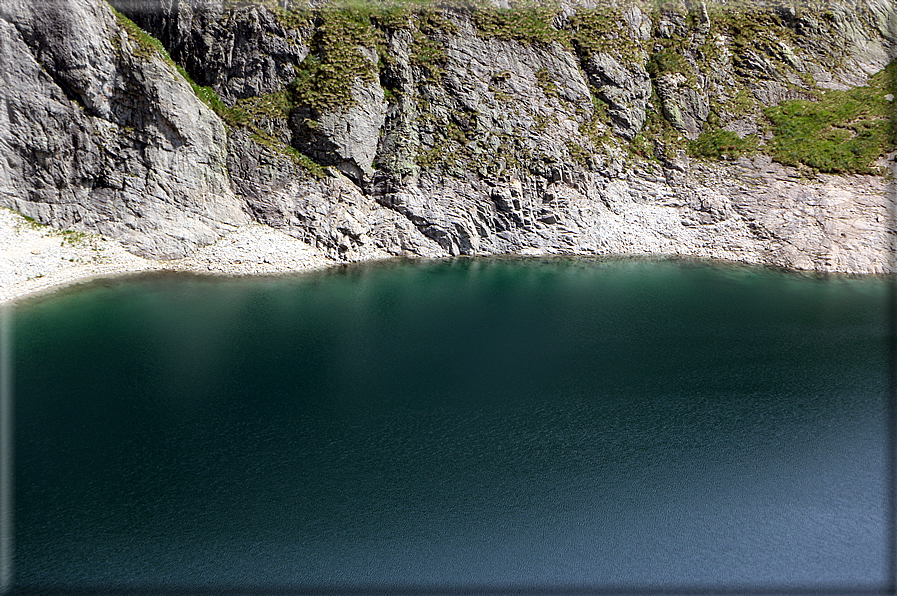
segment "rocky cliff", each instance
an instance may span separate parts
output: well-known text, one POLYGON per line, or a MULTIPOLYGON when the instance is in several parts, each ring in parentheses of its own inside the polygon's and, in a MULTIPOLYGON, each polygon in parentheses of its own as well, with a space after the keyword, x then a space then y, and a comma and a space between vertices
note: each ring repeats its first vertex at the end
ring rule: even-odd
POLYGON ((251 3, 210 0, 0 0, 0 204, 54 226, 94 231, 119 241, 136 254, 163 259, 181 257, 252 221, 263 223, 316 247, 335 260, 350 261, 394 255, 427 256, 498 254, 670 254, 712 257, 816 270, 884 272, 894 231, 889 205, 894 190, 887 160, 897 146, 894 111, 897 40, 897 9, 890 0, 761 3, 633 2, 477 3, 267 1, 251 3))

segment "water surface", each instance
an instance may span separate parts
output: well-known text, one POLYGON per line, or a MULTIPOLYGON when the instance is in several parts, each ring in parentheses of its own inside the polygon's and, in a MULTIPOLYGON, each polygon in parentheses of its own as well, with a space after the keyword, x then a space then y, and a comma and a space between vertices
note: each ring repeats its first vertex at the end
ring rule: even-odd
POLYGON ((15 313, 16 472, 15 581, 20 587, 335 587, 562 588, 589 586, 879 586, 885 579, 885 506, 886 288, 883 280, 806 276, 754 268, 667 261, 466 261, 366 266, 292 278, 212 279, 180 275, 154 275, 93 284, 22 304, 15 313))

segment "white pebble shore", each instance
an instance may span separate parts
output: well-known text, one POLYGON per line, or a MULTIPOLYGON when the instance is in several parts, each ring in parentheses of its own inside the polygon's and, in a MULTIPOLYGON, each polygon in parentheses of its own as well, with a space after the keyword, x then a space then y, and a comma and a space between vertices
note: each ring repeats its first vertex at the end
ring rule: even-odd
POLYGON ((325 268, 337 264, 319 250, 278 230, 259 224, 252 224, 242 227, 183 259, 164 261, 143 258, 129 253, 118 243, 93 234, 61 230, 31 222, 11 210, 0 208, 0 304, 95 278, 149 271, 183 271, 222 275, 285 274, 325 268))

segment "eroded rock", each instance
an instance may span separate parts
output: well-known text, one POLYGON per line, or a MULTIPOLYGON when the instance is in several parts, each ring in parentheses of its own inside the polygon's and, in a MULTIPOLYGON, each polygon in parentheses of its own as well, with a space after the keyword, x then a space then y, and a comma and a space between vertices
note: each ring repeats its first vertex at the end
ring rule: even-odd
POLYGON ((588 58, 583 65, 593 86, 598 90, 599 96, 609 104, 609 112, 614 130, 623 137, 630 140, 642 130, 646 117, 646 107, 652 91, 651 81, 643 65, 636 63, 630 64, 628 69, 609 54, 599 52, 588 58))

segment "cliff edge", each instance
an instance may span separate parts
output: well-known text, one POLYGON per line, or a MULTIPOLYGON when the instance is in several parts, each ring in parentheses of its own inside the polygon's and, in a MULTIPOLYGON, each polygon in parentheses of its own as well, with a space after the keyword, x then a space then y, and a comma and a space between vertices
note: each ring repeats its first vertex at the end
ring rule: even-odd
POLYGON ((879 273, 891 270, 894 184, 897 9, 890 0, 716 4, 700 2, 449 2, 234 2, 222 0, 1 0, 0 10, 0 204, 46 225, 99 234, 120 243, 133 254, 160 260, 181 259, 252 223, 264 224, 310 247, 331 263, 399 256, 594 254, 652 254, 708 257, 810 270, 879 273))

